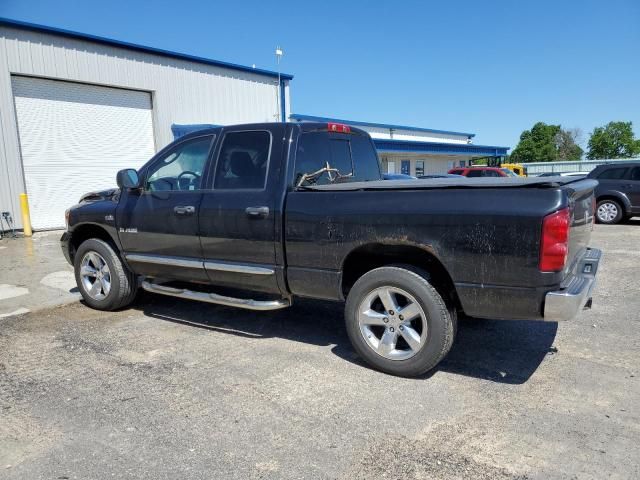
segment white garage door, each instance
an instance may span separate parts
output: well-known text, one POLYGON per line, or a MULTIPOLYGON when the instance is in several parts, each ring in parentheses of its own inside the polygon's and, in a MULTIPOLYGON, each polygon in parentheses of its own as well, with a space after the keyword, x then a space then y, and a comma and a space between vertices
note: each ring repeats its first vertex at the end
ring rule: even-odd
POLYGON ((48 229, 64 227, 64 211, 76 203, 83 193, 115 187, 115 177, 118 170, 129 167, 138 168, 154 154, 151 100, 150 93, 68 82, 13 76, 12 80, 23 165, 30 205, 32 225, 34 229, 48 229))

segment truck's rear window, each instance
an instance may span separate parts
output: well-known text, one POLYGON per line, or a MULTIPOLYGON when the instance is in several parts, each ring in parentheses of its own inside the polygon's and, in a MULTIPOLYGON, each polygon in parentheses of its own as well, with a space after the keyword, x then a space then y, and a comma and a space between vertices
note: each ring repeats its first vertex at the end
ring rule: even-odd
MULTIPOLYGON (((330 167, 338 170, 340 175, 337 181, 343 182, 348 181, 359 181, 380 180, 380 173, 378 159, 372 143, 368 137, 355 134, 346 135, 324 132, 311 132, 302 134, 298 144, 295 165, 295 183, 297 183, 303 175, 313 173, 325 167, 328 161, 330 167)), ((324 173, 302 184, 312 183, 319 185, 331 183, 329 175, 324 173)))

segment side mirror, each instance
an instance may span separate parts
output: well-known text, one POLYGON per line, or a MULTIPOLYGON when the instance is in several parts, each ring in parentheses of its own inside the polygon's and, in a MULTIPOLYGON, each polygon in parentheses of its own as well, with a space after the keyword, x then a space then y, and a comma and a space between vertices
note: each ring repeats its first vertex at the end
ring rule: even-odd
POLYGON ((117 184, 119 188, 123 190, 126 189, 130 190, 133 189, 137 189, 141 187, 140 183, 140 179, 136 170, 134 169, 122 169, 117 174, 117 184))

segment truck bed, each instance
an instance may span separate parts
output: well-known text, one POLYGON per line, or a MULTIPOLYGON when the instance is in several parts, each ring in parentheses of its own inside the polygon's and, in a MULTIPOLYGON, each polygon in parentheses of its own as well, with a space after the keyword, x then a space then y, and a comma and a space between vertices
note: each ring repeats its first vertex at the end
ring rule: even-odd
POLYGON ((344 183, 308 186, 289 193, 287 200, 285 239, 289 285, 296 294, 313 297, 320 290, 327 299, 331 290, 335 291, 347 256, 354 251, 380 252, 385 244, 398 248, 416 246, 436 257, 451 277, 465 312, 473 317, 541 319, 545 293, 556 288, 574 267, 587 248, 591 232, 593 191, 598 182, 589 179, 565 177, 509 178, 395 180, 344 183), (570 247, 565 270, 556 272, 541 272, 538 265, 543 217, 566 207, 571 207, 570 247))

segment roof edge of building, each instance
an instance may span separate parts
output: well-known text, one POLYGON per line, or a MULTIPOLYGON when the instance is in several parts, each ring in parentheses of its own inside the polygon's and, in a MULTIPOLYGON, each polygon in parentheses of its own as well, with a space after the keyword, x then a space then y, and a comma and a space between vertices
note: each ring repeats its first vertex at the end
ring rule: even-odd
POLYGON ((412 152, 415 153, 465 155, 473 155, 495 157, 499 157, 507 155, 509 147, 469 144, 459 144, 436 142, 426 142, 405 140, 385 139, 378 139, 374 138, 373 140, 377 150, 389 153, 408 153, 412 152))
POLYGON ((388 129, 413 131, 446 135, 465 136, 469 138, 475 137, 475 133, 460 132, 434 129, 401 125, 387 124, 368 122, 333 118, 309 115, 301 114, 290 114, 289 119, 323 122, 336 122, 359 126, 365 126, 388 129))
POLYGON ((153 47, 133 43, 74 31, 70 30, 12 19, 0 17, 0 26, 10 27, 42 33, 47 33, 101 44, 116 47, 172 58, 178 59, 235 70, 266 76, 277 78, 279 75, 282 80, 292 80, 294 75, 286 73, 280 73, 268 70, 241 65, 207 58, 153 47))

